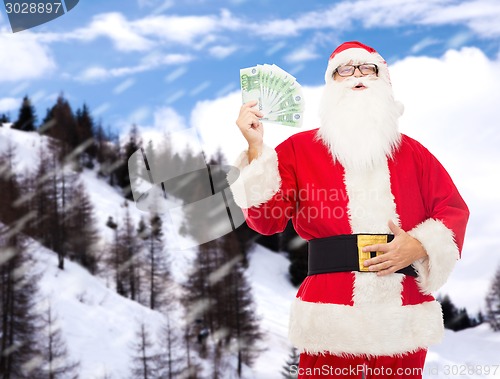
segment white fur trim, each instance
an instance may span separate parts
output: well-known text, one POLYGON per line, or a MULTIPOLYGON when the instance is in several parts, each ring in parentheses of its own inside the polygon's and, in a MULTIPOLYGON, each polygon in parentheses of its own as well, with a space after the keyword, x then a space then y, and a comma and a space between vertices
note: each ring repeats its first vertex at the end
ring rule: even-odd
POLYGON ((278 169, 278 163, 276 151, 271 147, 264 145, 261 155, 249 164, 248 161, 247 150, 241 153, 234 165, 239 169, 239 177, 233 182, 233 177, 237 175, 237 172, 229 172, 228 179, 235 202, 238 206, 244 209, 260 205, 268 201, 279 189, 281 185, 281 180, 278 169))
POLYGON ((417 239, 422 244, 426 251, 428 256, 413 263, 414 267, 418 273, 419 286, 422 292, 428 294, 439 289, 445 283, 459 258, 459 250, 455 242, 453 232, 440 221, 435 219, 427 219, 408 232, 413 237, 417 239))
POLYGON ((363 170, 356 170, 345 167, 345 172, 344 179, 347 193, 349 198, 348 207, 349 220, 351 227, 353 233, 372 233, 389 234, 391 232, 388 226, 388 221, 393 220, 397 225, 399 222, 399 218, 396 212, 395 200, 390 187, 390 174, 386 159, 385 162, 371 169, 363 170))
POLYGON ((355 277, 353 289, 353 298, 354 306, 361 306, 378 305, 383 304, 387 306, 402 306, 402 299, 401 294, 403 290, 402 282, 404 278, 404 275, 396 274, 379 277, 375 274, 371 273, 354 272, 355 277))
POLYGON ((439 342, 442 338, 444 332, 441 307, 439 303, 435 301, 414 305, 400 306, 393 304, 372 304, 360 306, 353 306, 305 302, 300 299, 296 298, 292 304, 289 332, 289 339, 300 351, 312 354, 330 353, 336 355, 398 355, 417 350, 439 342))
POLYGON ((332 75, 335 69, 342 64, 346 64, 351 61, 355 64, 364 63, 373 63, 377 64, 379 71, 379 77, 384 77, 390 83, 387 65, 384 59, 377 53, 371 53, 366 50, 362 48, 350 48, 339 53, 335 55, 334 59, 329 60, 327 69, 325 75, 325 84, 332 80, 332 75))

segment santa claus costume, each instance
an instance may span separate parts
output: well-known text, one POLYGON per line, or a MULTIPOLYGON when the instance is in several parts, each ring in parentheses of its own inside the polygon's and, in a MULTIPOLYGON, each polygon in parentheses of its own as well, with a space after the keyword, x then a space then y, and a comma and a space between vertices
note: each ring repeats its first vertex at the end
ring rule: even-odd
POLYGON ((338 239, 344 238, 359 247, 359 236, 390 235, 389 219, 420 242, 428 255, 415 262, 403 273, 394 273, 383 276, 342 265, 310 272, 301 285, 292 306, 289 327, 289 339, 300 351, 299 378, 363 377, 420 378, 428 345, 440 342, 444 332, 441 307, 431 294, 444 284, 460 255, 469 211, 446 170, 428 150, 415 140, 399 132, 397 126, 403 106, 394 100, 386 62, 375 50, 358 42, 346 42, 331 54, 325 76, 326 83, 320 109, 320 128, 293 135, 274 149, 264 146, 262 154, 249 164, 246 152, 242 153, 236 165, 240 170, 240 177, 231 187, 236 203, 243 208, 248 225, 262 234, 271 234, 283 231, 290 217, 298 234, 321 250, 319 263, 348 254, 339 248, 338 239), (338 83, 333 78, 334 69, 345 64, 357 65, 371 62, 378 66, 378 75, 349 77, 338 83), (334 245, 328 245, 329 237, 336 240, 334 245), (328 246, 336 246, 330 252, 328 246))

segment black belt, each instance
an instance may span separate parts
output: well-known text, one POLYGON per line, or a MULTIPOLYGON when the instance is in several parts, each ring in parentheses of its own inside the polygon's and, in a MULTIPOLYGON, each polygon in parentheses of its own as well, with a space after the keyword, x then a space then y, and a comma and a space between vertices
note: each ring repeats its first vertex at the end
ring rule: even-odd
MULTIPOLYGON (((389 242, 393 240, 394 236, 390 234, 353 234, 349 235, 341 235, 323 238, 315 239, 309 241, 308 266, 308 275, 336 272, 354 271, 369 272, 368 267, 363 266, 364 261, 382 254, 382 252, 362 252, 362 247, 370 245, 389 242)), ((416 277, 417 273, 411 265, 395 272, 416 277)))

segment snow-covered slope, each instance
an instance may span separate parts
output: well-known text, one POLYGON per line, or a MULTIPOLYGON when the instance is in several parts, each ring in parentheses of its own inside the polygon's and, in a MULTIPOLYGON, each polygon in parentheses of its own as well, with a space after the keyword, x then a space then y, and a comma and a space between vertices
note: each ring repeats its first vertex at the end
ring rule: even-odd
POLYGON ((96 379, 103 378, 105 374, 114 379, 120 379, 129 377, 131 365, 132 345, 137 341, 136 332, 143 321, 152 336, 158 335, 165 318, 160 313, 153 311, 119 295, 97 278, 91 275, 79 265, 66 261, 64 270, 58 270, 56 254, 35 242, 31 242, 29 247, 37 263, 34 270, 42 274, 39 284, 41 295, 40 306, 45 306, 46 301, 50 301, 53 310, 59 322, 71 358, 80 362, 81 378, 96 379))

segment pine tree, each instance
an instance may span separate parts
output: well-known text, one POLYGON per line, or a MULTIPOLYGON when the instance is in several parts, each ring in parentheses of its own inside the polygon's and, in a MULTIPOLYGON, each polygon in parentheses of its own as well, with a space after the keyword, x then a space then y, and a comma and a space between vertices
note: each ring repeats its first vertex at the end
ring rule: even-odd
POLYGON ((231 233, 223 237, 200 246, 195 265, 195 270, 190 276, 186 285, 186 305, 191 311, 190 320, 199 320, 196 328, 191 329, 191 334, 187 336, 190 340, 197 338, 198 342, 196 346, 202 357, 211 357, 215 375, 219 377, 224 371, 229 351, 236 353, 237 364, 236 375, 241 376, 243 364, 252 365, 258 353, 256 342, 261 336, 253 305, 251 290, 245 276, 244 271, 242 242, 238 240, 236 233, 231 233), (205 329, 210 333, 212 344, 207 347, 205 329))
POLYGON ((57 194, 54 193, 53 178, 55 171, 54 161, 50 155, 46 150, 42 149, 39 153, 39 164, 33 176, 29 182, 30 190, 34 195, 30 203, 30 210, 36 214, 36 220, 30 226, 29 235, 40 242, 45 246, 52 249, 57 242, 53 240, 54 236, 53 232, 57 230, 59 224, 57 194))
POLYGON ((0 116, 0 127, 4 125, 2 124, 9 123, 10 123, 10 119, 8 115, 4 113, 3 112, 0 116))
POLYGON ((128 161, 131 156, 138 150, 142 147, 142 142, 140 138, 138 130, 136 125, 133 125, 129 134, 129 137, 127 142, 124 146, 120 154, 120 164, 115 170, 115 174, 117 181, 117 185, 121 187, 126 198, 132 200, 132 194, 130 186, 130 180, 128 170, 128 161))
POLYGON ((35 108, 32 106, 31 101, 26 94, 23 99, 19 113, 18 119, 14 123, 11 128, 26 131, 36 131, 35 125, 36 119, 35 108))
POLYGON ((436 299, 440 302, 442 310, 443 315, 443 319, 445 326, 450 324, 455 319, 458 312, 457 308, 456 307, 452 302, 449 296, 445 295, 443 298, 439 297, 436 299))
POLYGON ((94 211, 93 206, 82 182, 75 182, 74 189, 71 195, 71 205, 69 208, 67 219, 68 237, 68 244, 69 258, 77 262, 87 269, 95 276, 98 268, 98 258, 96 249, 96 245, 98 238, 98 232, 95 225, 94 211))
POLYGON ((114 272, 115 276, 115 282, 116 292, 120 295, 125 297, 127 294, 125 290, 125 286, 122 271, 122 263, 121 250, 119 245, 118 232, 118 225, 110 215, 105 226, 109 227, 113 232, 114 236, 114 240, 111 249, 110 248, 111 254, 109 258, 110 266, 113 267, 114 272))
POLYGON ((16 153, 12 144, 9 142, 6 149, 0 156, 0 221, 7 225, 13 224, 24 212, 19 210, 15 205, 20 195, 20 189, 16 174, 15 175, 14 162, 16 153))
POLYGON ((490 325, 492 329, 496 332, 500 331, 500 266, 499 266, 492 281, 491 285, 486 298, 486 319, 490 325))
POLYGON ((40 352, 38 347, 39 317, 34 311, 35 307, 35 298, 38 292, 37 278, 30 270, 33 264, 26 251, 25 243, 20 235, 14 231, 12 227, 0 224, 0 278, 0 379, 29 379, 36 378, 39 373, 36 365, 40 352))
POLYGON ((437 299, 440 303, 442 308, 444 324, 445 328, 455 331, 462 330, 474 326, 465 308, 459 309, 455 306, 448 295, 445 295, 443 298, 439 297, 437 299))
POLYGON ((160 377, 163 379, 174 379, 179 377, 182 371, 182 361, 183 361, 180 336, 177 334, 177 330, 173 327, 168 311, 165 315, 165 322, 162 327, 160 334, 160 345, 161 351, 158 362, 160 370, 160 377))
POLYGON ((42 332, 42 336, 39 340, 41 347, 41 370, 43 373, 43 377, 53 379, 78 379, 78 375, 79 363, 70 361, 68 355, 67 348, 57 318, 49 300, 43 319, 44 323, 44 327, 42 332))
MULTIPOLYGON (((46 346, 42 346, 43 334, 41 329, 45 320, 35 312, 35 298, 38 294, 37 284, 39 277, 31 272, 30 268, 34 265, 27 251, 22 231, 31 229, 25 229, 24 202, 18 202, 20 193, 19 185, 12 169, 14 153, 12 149, 8 148, 6 153, 1 157, 6 169, 2 170, 4 175, 0 176, 0 190, 2 194, 0 198, 0 213, 4 223, 0 225, 0 318, 1 322, 0 341, 0 374, 2 379, 26 378, 35 379, 47 377, 43 370, 51 366, 39 367, 46 357, 46 352, 54 358, 61 357, 60 345, 56 334, 51 334, 49 338, 52 342, 47 351, 46 346)), ((61 372, 72 374, 71 365, 66 365, 64 370, 51 370, 53 375, 49 375, 50 378, 74 378, 74 375, 63 376, 61 372)), ((48 319, 50 327, 52 319, 48 319)))
POLYGON ((51 148, 55 151, 59 161, 69 163, 74 160, 74 156, 70 155, 73 150, 78 146, 78 139, 76 129, 76 121, 69 103, 61 94, 57 99, 56 104, 49 110, 43 122, 42 131, 45 134, 53 138, 51 141, 51 148))
POLYGON ((139 329, 136 334, 137 341, 133 347, 134 354, 132 358, 133 363, 131 379, 158 379, 159 377, 158 366, 159 356, 153 343, 149 332, 144 323, 141 323, 139 329))
POLYGON ((164 253, 164 246, 162 224, 162 220, 159 215, 153 213, 150 218, 148 228, 142 219, 139 225, 138 234, 143 240, 146 250, 146 260, 145 264, 149 299, 148 306, 152 309, 157 309, 163 307, 169 299, 165 298, 167 286, 171 278, 169 268, 164 253))
POLYGON ((255 309, 251 292, 251 287, 246 278, 242 260, 244 254, 237 234, 233 232, 219 239, 220 244, 225 256, 231 259, 225 264, 234 265, 222 279, 221 281, 224 300, 220 303, 225 305, 225 313, 228 317, 224 325, 228 330, 227 346, 229 347, 229 343, 235 343, 232 347, 237 353, 237 375, 241 377, 243 364, 251 366, 258 354, 256 347, 256 343, 261 337, 258 320, 255 315, 255 309))
POLYGON ((297 379, 298 377, 298 370, 300 355, 295 347, 291 347, 290 353, 281 373, 282 377, 285 379, 297 379))
POLYGON ((117 288, 117 292, 123 296, 128 297, 133 300, 140 301, 141 285, 141 280, 139 267, 140 263, 139 259, 140 247, 137 239, 137 235, 130 214, 127 200, 122 204, 125 209, 125 214, 122 225, 117 230, 116 246, 113 250, 115 254, 113 258, 116 272, 117 288))
POLYGON ((79 154, 80 164, 84 167, 93 168, 93 162, 97 154, 97 148, 94 136, 94 130, 95 128, 93 119, 86 104, 85 103, 81 109, 77 109, 75 116, 76 126, 76 133, 77 145, 83 150, 81 154, 79 154))
POLYGON ((99 165, 98 175, 101 177, 107 177, 111 186, 117 185, 117 175, 116 170, 122 166, 122 163, 120 159, 120 149, 117 137, 110 134, 110 132, 106 133, 101 124, 98 124, 95 134, 96 154, 96 158, 99 165))

